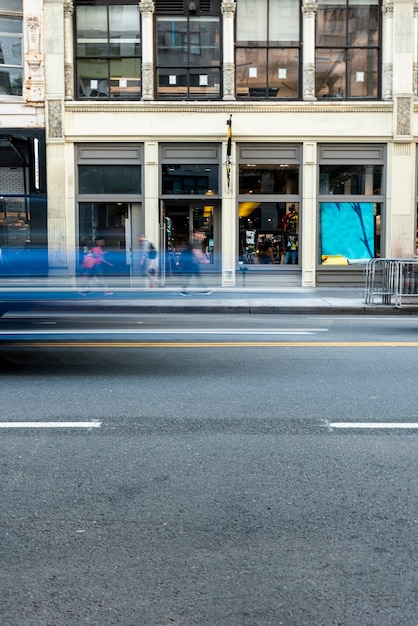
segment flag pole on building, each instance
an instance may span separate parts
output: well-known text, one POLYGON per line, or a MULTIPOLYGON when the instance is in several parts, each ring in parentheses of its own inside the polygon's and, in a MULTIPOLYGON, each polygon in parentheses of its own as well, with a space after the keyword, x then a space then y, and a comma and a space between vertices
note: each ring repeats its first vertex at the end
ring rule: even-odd
POLYGON ((232 116, 231 114, 228 121, 227 119, 227 127, 228 125, 227 134, 227 142, 226 159, 225 163, 226 167, 227 182, 228 190, 230 189, 231 175, 232 151, 232 116))

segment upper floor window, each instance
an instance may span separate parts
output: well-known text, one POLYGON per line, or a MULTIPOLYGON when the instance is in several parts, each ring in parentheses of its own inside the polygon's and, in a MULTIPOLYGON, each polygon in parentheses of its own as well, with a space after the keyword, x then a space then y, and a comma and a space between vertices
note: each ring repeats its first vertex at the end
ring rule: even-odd
POLYGON ((300 95, 300 33, 301 13, 299 0, 241 0, 237 3, 236 26, 236 94, 238 98, 265 98, 298 99, 300 95))
POLYGON ((156 66, 157 94, 159 98, 169 99, 219 99, 221 95, 221 33, 220 0, 209 0, 198 2, 183 2, 178 0, 172 3, 156 1, 156 66), (169 10, 165 10, 166 5, 170 5, 169 10))
POLYGON ((22 21, 23 15, 22 0, 0 0, 0 96, 22 96, 23 72, 22 33, 22 21))
POLYGON ((77 98, 106 98, 127 100, 140 98, 141 86, 141 60, 140 17, 138 1, 136 0, 129 5, 128 0, 123 4, 105 0, 96 0, 95 6, 76 6, 76 28, 77 98))
POLYGON ((380 0, 318 0, 318 7, 316 29, 316 96, 320 98, 366 99, 379 97, 380 15, 380 0))

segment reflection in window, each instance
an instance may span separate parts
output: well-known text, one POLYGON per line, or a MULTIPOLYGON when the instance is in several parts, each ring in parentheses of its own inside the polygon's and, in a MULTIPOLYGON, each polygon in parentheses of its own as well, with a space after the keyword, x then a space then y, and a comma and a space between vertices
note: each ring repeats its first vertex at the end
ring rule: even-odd
POLYGON ((239 166, 239 193, 242 194, 298 194, 299 190, 299 165, 277 164, 260 165, 248 164, 243 164, 239 166))
POLYGON ((382 191, 382 181, 383 165, 320 165, 320 172, 319 193, 322 195, 381 195, 382 191))
POLYGON ((134 99, 139 99, 141 87, 140 76, 141 69, 140 46, 140 19, 138 2, 131 5, 103 6, 76 6, 76 44, 77 66, 77 94, 79 98, 107 98, 127 100, 134 99))
POLYGON ((341 0, 330 2, 326 0, 318 0, 318 8, 316 24, 316 96, 324 98, 377 98, 379 88, 380 6, 379 0, 366 0, 362 3, 357 0, 341 0))
POLYGON ((263 99, 269 98, 296 99, 300 97, 299 79, 300 47, 300 0, 247 0, 246 2, 238 2, 236 20, 237 28, 236 69, 236 94, 238 98, 263 99))
POLYGON ((22 34, 22 17, 11 16, 5 12, 6 8, 18 13, 22 11, 22 0, 16 0, 13 2, 1 3, 0 10, 0 96, 22 96, 23 75, 22 34))

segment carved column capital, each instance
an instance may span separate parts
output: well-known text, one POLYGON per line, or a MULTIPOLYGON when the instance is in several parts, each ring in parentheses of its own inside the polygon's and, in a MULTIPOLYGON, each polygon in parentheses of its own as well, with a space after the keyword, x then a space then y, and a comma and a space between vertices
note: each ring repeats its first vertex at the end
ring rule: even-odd
POLYGON ((301 10, 304 15, 314 17, 316 14, 318 10, 317 4, 315 0, 305 0, 303 3, 301 10))
POLYGON ((155 11, 155 5, 153 0, 140 0, 139 5, 140 12, 143 14, 153 14, 155 11))
POLYGON ((235 0, 223 0, 221 7, 221 10, 222 14, 229 14, 234 15, 236 11, 236 4, 235 0))
POLYGON ((382 12, 383 16, 388 17, 393 17, 394 8, 393 1, 393 0, 383 0, 382 8, 382 12))
POLYGON ((74 13, 74 0, 64 0, 64 16, 72 17, 73 13, 74 13))

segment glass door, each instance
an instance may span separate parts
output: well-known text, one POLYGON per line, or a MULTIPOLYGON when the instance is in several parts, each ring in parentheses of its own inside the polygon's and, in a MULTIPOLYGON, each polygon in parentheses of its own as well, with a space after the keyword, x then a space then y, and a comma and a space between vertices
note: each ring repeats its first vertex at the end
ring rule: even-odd
POLYGON ((203 253, 208 262, 202 265, 202 271, 217 271, 220 264, 220 238, 217 231, 220 227, 219 210, 219 201, 210 202, 186 200, 188 201, 170 201, 161 203, 160 225, 162 233, 161 249, 165 251, 165 273, 167 277, 174 274, 179 266, 181 253, 188 245, 192 245, 203 253))

